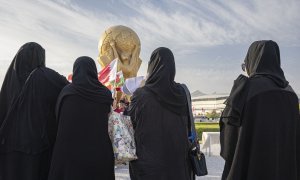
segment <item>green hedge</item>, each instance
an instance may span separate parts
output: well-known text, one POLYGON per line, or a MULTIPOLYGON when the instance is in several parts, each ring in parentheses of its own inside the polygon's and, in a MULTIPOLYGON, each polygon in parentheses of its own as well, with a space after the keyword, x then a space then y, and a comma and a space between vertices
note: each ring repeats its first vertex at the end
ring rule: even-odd
POLYGON ((219 132, 219 123, 212 123, 202 122, 198 122, 200 123, 195 123, 196 128, 200 141, 203 139, 201 139, 202 137, 202 132, 219 132))

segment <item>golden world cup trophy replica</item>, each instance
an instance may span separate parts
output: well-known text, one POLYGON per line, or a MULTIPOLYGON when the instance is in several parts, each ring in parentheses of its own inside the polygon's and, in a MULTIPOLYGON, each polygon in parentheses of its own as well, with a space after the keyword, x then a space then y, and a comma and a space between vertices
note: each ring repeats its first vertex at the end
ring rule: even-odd
MULTIPOLYGON (((125 79, 129 78, 136 77, 142 61, 139 56, 141 48, 140 40, 136 33, 131 29, 125 26, 117 25, 118 26, 113 26, 107 29, 102 35, 99 42, 98 47, 99 54, 98 57, 98 61, 103 68, 106 66, 112 61, 117 58, 118 60, 118 72, 122 71, 125 79)), ((119 101, 123 93, 117 93, 117 100, 119 101)))
POLYGON ((116 26, 113 26, 107 29, 102 35, 99 42, 98 47, 99 52, 98 61, 103 68, 110 63, 114 59, 118 58, 118 71, 122 70, 125 79, 133 77, 136 77, 142 61, 139 57, 141 47, 139 38, 135 32, 131 29, 125 26, 120 25, 116 26))

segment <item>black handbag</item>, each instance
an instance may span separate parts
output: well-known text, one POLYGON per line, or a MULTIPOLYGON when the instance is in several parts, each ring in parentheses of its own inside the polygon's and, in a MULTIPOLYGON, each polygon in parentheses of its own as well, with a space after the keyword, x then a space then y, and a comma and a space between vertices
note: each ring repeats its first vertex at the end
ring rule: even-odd
POLYGON ((200 151, 200 147, 198 142, 198 138, 194 122, 191 105, 191 98, 190 93, 186 85, 185 84, 181 84, 181 85, 185 91, 186 96, 188 104, 189 116, 188 114, 189 124, 188 130, 189 128, 189 135, 190 145, 191 143, 189 150, 189 156, 194 174, 198 176, 204 176, 208 174, 205 157, 205 155, 200 151))
POLYGON ((189 155, 191 162, 194 174, 198 176, 204 176, 208 174, 206 163, 205 156, 200 150, 198 146, 193 143, 191 146, 190 150, 189 155))

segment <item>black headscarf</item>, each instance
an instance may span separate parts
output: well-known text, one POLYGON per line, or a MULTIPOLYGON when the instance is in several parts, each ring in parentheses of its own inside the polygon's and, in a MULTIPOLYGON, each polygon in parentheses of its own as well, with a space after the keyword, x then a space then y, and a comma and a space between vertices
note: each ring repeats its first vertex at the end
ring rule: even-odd
POLYGON ((45 50, 38 44, 34 42, 30 42, 23 45, 19 50, 15 56, 7 72, 3 82, 0 94, 0 126, 1 126, 9 111, 11 110, 14 103, 17 99, 28 77, 32 71, 38 67, 45 67, 45 50))
POLYGON ((245 63, 249 77, 251 77, 264 76, 270 79, 280 87, 284 88, 288 86, 288 82, 285 78, 284 74, 281 68, 280 53, 279 48, 276 42, 269 40, 264 40, 260 41, 257 41, 253 42, 249 48, 247 55, 245 59, 245 63))
POLYGON ((82 56, 82 57, 77 58, 73 66, 73 71, 72 84, 70 84, 64 88, 58 99, 57 105, 56 108, 56 115, 60 114, 59 113, 59 109, 63 98, 68 95, 72 95, 76 94, 84 98, 94 102, 101 103, 105 103, 112 104, 112 100, 113 101, 111 92, 104 86, 98 80, 96 64, 92 58, 86 56, 82 56))
POLYGON ((278 87, 285 88, 290 84, 286 80, 283 72, 280 66, 280 53, 279 48, 276 42, 270 40, 254 41, 250 46, 244 62, 245 62, 246 68, 249 78, 241 75, 236 79, 232 88, 230 95, 226 101, 226 106, 222 114, 223 121, 235 126, 241 126, 240 116, 246 102, 248 94, 248 79, 262 77, 266 77, 272 80, 278 87))
POLYGON ((45 51, 41 46, 36 43, 27 43, 20 48, 8 70, 2 88, 0 96, 0 102, 1 106, 0 110, 1 118, 0 138, 1 142, 0 148, 0 152, 8 152, 17 151, 34 154, 39 153, 51 147, 55 138, 55 134, 51 131, 55 132, 55 119, 54 112, 56 100, 62 88, 67 84, 67 80, 56 72, 45 67, 45 51))
POLYGON ((185 95, 183 88, 179 84, 174 81, 176 69, 175 71, 175 63, 173 54, 170 49, 164 47, 160 47, 153 51, 148 66, 148 77, 145 84, 146 88, 156 95, 157 100, 162 104, 168 109, 173 112, 177 114, 183 115, 187 113, 187 103, 185 95))

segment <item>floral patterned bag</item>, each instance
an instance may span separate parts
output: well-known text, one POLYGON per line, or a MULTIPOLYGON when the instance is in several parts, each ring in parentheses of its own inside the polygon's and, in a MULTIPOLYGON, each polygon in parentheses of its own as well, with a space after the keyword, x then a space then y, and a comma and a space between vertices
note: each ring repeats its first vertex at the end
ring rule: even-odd
POLYGON ((122 164, 137 159, 136 153, 136 149, 134 137, 134 132, 130 117, 131 116, 126 116, 112 111, 110 115, 109 114, 108 128, 108 132, 112 143, 114 154, 115 160, 115 164, 122 164))

